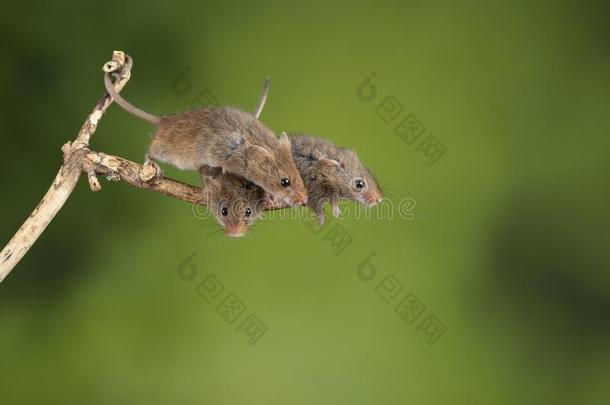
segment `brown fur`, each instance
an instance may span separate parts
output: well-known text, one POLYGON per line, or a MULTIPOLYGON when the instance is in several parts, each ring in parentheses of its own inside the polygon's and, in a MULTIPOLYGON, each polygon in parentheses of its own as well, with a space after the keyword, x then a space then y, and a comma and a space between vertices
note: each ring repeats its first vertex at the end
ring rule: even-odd
POLYGON ((265 201, 265 193, 263 189, 239 176, 228 173, 224 173, 219 169, 214 169, 207 167, 200 168, 201 177, 205 184, 204 192, 208 201, 208 208, 213 214, 219 223, 224 229, 226 234, 233 237, 237 237, 244 236, 247 230, 259 217, 265 201), (227 215, 222 214, 223 208, 226 209, 227 215), (250 216, 246 215, 249 208, 250 216))
POLYGON ((292 155, 308 192, 308 206, 314 210, 318 216, 320 223, 324 223, 324 211, 323 206, 326 202, 333 204, 333 212, 337 217, 340 212, 338 204, 340 199, 346 199, 358 201, 370 207, 382 201, 382 192, 370 172, 361 162, 353 150, 345 148, 340 148, 328 141, 301 134, 291 134, 290 139, 292 146, 292 155), (364 187, 360 189, 356 187, 356 180, 364 181, 364 187))
POLYGON ((292 205, 305 203, 307 199, 305 188, 291 155, 290 142, 284 133, 278 140, 271 131, 251 114, 232 107, 207 107, 163 117, 149 149, 149 156, 153 159, 168 163, 185 170, 197 170, 204 166, 219 167, 226 172, 241 176, 264 188, 268 193, 292 205), (291 185, 284 188, 281 184, 282 178, 287 178, 291 185))
POLYGON ((158 127, 148 152, 144 167, 154 167, 157 176, 161 176, 161 170, 151 159, 160 160, 185 170, 198 170, 204 166, 219 167, 225 172, 232 173, 243 177, 262 187, 276 199, 287 202, 291 205, 302 204, 307 201, 306 191, 292 158, 290 150, 290 142, 284 133, 278 140, 273 133, 257 119, 263 108, 269 91, 270 79, 266 79, 264 88, 256 107, 254 115, 231 107, 208 107, 161 117, 148 113, 133 105, 122 97, 114 88, 110 74, 106 73, 104 77, 105 87, 115 102, 128 112, 158 127), (287 179, 290 185, 281 183, 287 179))

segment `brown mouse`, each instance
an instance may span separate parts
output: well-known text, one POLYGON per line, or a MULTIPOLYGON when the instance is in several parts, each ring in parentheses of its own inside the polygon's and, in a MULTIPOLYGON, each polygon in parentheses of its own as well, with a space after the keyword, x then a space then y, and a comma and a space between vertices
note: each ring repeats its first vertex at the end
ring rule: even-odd
POLYGON ((240 176, 260 186, 276 199, 280 199, 290 205, 300 205, 307 202, 306 190, 292 157, 290 142, 285 132, 277 139, 273 132, 259 121, 255 115, 232 107, 205 107, 185 112, 158 117, 133 106, 115 91, 110 74, 105 73, 105 85, 108 92, 117 104, 130 113, 158 127, 147 152, 143 173, 153 172, 149 179, 161 173, 154 160, 168 163, 182 170, 199 170, 205 166, 222 168, 223 171, 240 176))
POLYGON ((200 171, 201 177, 205 184, 203 192, 208 203, 208 207, 228 236, 235 237, 240 237, 245 235, 249 226, 253 224, 259 217, 265 203, 265 190, 240 176, 225 172, 218 168, 202 167, 200 171))
POLYGON ((327 202, 332 204, 334 217, 338 217, 340 213, 339 200, 344 199, 354 200, 369 206, 380 203, 383 197, 380 188, 371 173, 361 162, 353 150, 339 147, 328 141, 303 134, 290 134, 292 155, 308 192, 308 205, 317 214, 320 225, 324 223, 325 218, 323 206, 327 202))
MULTIPOLYGON (((204 166, 199 170, 204 186, 203 192, 207 201, 208 210, 213 214, 228 236, 235 237, 241 237, 245 235, 248 229, 259 217, 261 210, 270 203, 264 190, 260 187, 242 177, 227 172, 223 173, 222 169, 204 166)), ((267 76, 264 88, 253 113, 256 118, 260 116, 268 95, 270 84, 270 80, 267 76)))

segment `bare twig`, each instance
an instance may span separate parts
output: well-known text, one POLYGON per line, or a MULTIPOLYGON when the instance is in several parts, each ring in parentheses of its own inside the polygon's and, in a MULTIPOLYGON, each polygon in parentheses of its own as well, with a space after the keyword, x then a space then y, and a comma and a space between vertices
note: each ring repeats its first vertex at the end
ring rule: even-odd
POLYGON ((187 184, 165 177, 155 181, 151 181, 147 182, 142 180, 139 174, 142 169, 141 165, 123 158, 98 152, 89 151, 85 156, 84 165, 97 174, 104 174, 111 180, 122 180, 138 188, 147 189, 164 194, 189 203, 200 205, 208 205, 201 188, 187 184))
MULTIPOLYGON (((113 100, 106 94, 98 102, 84 123, 73 143, 64 145, 64 161, 51 186, 40 202, 16 233, 0 253, 0 283, 27 252, 62 207, 72 192, 76 185, 83 169, 83 161, 87 153, 87 149, 91 137, 95 131, 100 120, 113 100)), ((104 70, 116 72, 117 76, 115 87, 119 92, 129 80, 132 63, 130 58, 122 52, 114 51, 112 61, 104 65, 104 70)), ((95 183, 89 176, 93 188, 95 183)))

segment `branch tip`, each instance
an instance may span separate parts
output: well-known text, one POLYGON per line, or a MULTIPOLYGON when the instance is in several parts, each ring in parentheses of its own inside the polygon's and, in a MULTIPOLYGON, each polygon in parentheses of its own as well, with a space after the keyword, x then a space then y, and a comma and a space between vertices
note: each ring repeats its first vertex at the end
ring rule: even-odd
POLYGON ((87 175, 90 188, 93 192, 96 192, 101 190, 101 185, 98 179, 96 174, 94 170, 89 170, 88 172, 87 170, 87 175))
POLYGON ((115 72, 123 69, 126 65, 127 59, 129 58, 123 51, 119 51, 115 50, 113 53, 112 60, 105 63, 102 68, 103 72, 110 73, 115 72))

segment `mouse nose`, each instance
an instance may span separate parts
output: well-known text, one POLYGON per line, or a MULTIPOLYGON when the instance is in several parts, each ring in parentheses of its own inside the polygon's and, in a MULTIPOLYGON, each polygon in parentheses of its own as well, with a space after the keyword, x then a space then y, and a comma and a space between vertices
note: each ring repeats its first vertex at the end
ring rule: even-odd
POLYGON ((373 205, 381 203, 383 199, 383 197, 381 193, 377 191, 373 191, 369 196, 369 201, 371 205, 373 205))
POLYGON ((225 229, 225 234, 230 237, 241 237, 245 236, 247 230, 246 226, 242 225, 238 225, 234 226, 227 226, 225 229))
POLYGON ((294 192, 291 197, 294 206, 295 205, 305 205, 307 202, 307 197, 306 193, 300 192, 294 192))

